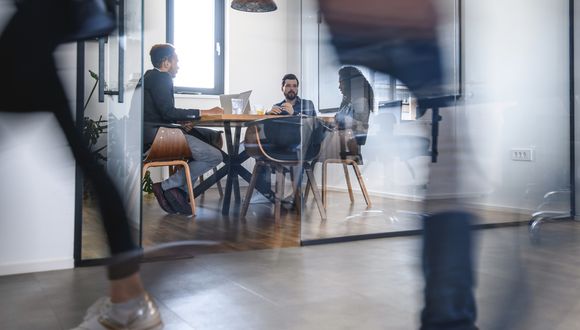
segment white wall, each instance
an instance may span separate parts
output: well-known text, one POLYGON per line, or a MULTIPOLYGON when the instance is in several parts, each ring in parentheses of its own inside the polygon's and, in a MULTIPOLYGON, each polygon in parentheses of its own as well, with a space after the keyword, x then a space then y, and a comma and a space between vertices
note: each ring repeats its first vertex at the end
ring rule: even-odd
MULTIPOLYGON (((474 202, 488 207, 531 210, 540 203, 545 192, 568 186, 568 162, 568 2, 563 0, 554 1, 496 0, 487 1, 465 0, 463 4, 463 46, 464 98, 454 107, 441 110, 443 120, 440 127, 439 143, 440 153, 439 162, 431 166, 432 175, 441 179, 429 184, 429 198, 439 198, 457 195, 477 197, 474 202), (510 159, 511 148, 532 148, 536 159, 531 162, 517 162, 510 159), (461 180, 459 185, 454 184, 451 179, 459 175, 461 180), (460 164, 459 168, 450 166, 455 160, 460 164)), ((430 159, 418 156, 411 164, 417 176, 412 177, 406 165, 383 146, 388 143, 381 115, 372 117, 367 145, 363 147, 363 154, 367 160, 362 169, 368 189, 374 194, 413 197, 420 195, 427 178, 425 170, 430 159)), ((313 71, 318 69, 315 40, 304 38, 304 66, 313 71)), ((429 127, 420 122, 409 124, 396 124, 395 133, 430 136, 429 127)), ((331 187, 342 190, 345 186, 341 169, 337 168, 332 172, 331 187)), ((320 81, 322 88, 320 94, 331 94, 328 88, 336 89, 332 80, 337 71, 328 72, 321 66, 321 74, 332 82, 327 87, 320 81)), ((312 10, 305 15, 309 18, 308 33, 303 31, 303 36, 315 33, 312 0, 305 0, 312 10)), ((316 93, 317 84, 304 83, 311 88, 310 93, 316 93)))
POLYGON ((457 137, 469 151, 468 155, 482 171, 471 171, 471 181, 484 180, 490 184, 490 191, 478 202, 491 206, 532 209, 541 202, 542 195, 551 190, 567 187, 569 172, 569 106, 568 93, 569 87, 568 60, 568 1, 560 0, 556 1, 494 0, 484 2, 469 0, 464 3, 465 24, 464 35, 465 108, 457 115, 466 124, 457 127, 457 137), (510 160, 510 149, 523 147, 534 149, 535 158, 534 162, 519 162, 510 160))
MULTIPOLYGON (((71 156, 67 143, 62 135, 53 116, 43 113, 23 115, 0 114, 0 203, 0 275, 68 268, 73 267, 74 201, 75 164, 71 156)), ((67 45, 59 48, 56 54, 60 75, 67 80, 65 84, 69 96, 74 96, 74 85, 76 53, 73 45, 67 45)), ((11 1, 0 1, 0 30, 5 23, 7 17, 11 12, 11 1)))

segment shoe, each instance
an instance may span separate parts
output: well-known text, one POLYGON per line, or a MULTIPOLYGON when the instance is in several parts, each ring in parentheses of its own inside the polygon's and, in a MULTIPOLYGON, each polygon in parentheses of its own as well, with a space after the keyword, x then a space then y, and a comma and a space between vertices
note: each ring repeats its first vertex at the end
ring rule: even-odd
POLYGON ((164 192, 161 186, 161 183, 154 183, 152 186, 152 190, 161 208, 166 212, 170 214, 173 214, 177 212, 172 208, 172 207, 165 197, 164 192))
POLYGON ((294 208, 295 207, 294 200, 293 196, 289 196, 283 199, 282 198, 281 204, 282 208, 283 208, 286 210, 290 210, 294 208))
POLYGON ((271 200, 265 196, 260 193, 256 191, 257 192, 254 192, 250 200, 250 204, 256 204, 271 203, 271 200))
POLYGON ((82 324, 72 330, 158 330, 163 329, 163 325, 160 313, 157 306, 146 293, 136 309, 132 311, 128 322, 122 323, 114 319, 112 311, 113 305, 108 298, 102 298, 98 300, 88 309, 82 324))
POLYGON ((188 215, 192 215, 191 207, 188 201, 187 196, 180 188, 174 188, 164 191, 164 195, 166 199, 174 210, 178 213, 188 215))

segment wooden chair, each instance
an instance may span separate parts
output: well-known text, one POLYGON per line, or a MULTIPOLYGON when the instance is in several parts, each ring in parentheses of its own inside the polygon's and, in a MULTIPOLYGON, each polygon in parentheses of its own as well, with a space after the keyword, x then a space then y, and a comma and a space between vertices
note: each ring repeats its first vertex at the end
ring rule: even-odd
POLYGON ((337 164, 342 164, 351 203, 354 203, 354 195, 348 170, 349 164, 353 168, 366 203, 368 207, 372 206, 371 200, 367 190, 360 170, 358 165, 362 162, 362 156, 360 152, 360 146, 355 138, 351 138, 347 137, 347 134, 340 134, 340 143, 341 147, 340 158, 332 159, 326 159, 323 161, 322 176, 322 194, 323 204, 325 208, 328 206, 327 201, 328 196, 327 185, 327 180, 328 164, 334 163, 337 164))
POLYGON ((195 201, 189 167, 187 161, 192 158, 191 152, 181 129, 169 127, 159 127, 154 140, 144 159, 142 172, 144 176, 149 167, 176 166, 182 166, 185 172, 192 215, 195 215, 195 201))
MULTIPOLYGON (((220 138, 214 146, 220 149, 222 149, 223 145, 223 139, 222 134, 221 136, 222 131, 215 131, 219 133, 220 133, 220 138)), ((223 189, 220 181, 217 181, 216 185, 218 189, 218 191, 220 198, 223 198, 223 189)), ((170 166, 169 170, 169 174, 172 175, 178 170, 174 166, 170 166)), ((204 181, 205 180, 204 175, 205 173, 201 175, 200 174, 199 179, 200 183, 204 181)), ((211 170, 214 174, 218 171, 217 167, 215 167, 211 170)), ((205 192, 202 192, 201 195, 205 195, 205 192)))
MULTIPOLYGON (((326 219, 326 212, 312 171, 311 162, 318 154, 323 137, 321 137, 323 126, 310 130, 304 130, 305 126, 317 123, 317 119, 312 117, 302 118, 293 115, 293 117, 271 118, 249 123, 244 142, 246 152, 256 160, 249 186, 241 210, 241 218, 245 218, 257 180, 260 167, 268 166, 273 168, 276 174, 275 195, 275 207, 274 214, 276 223, 280 221, 281 202, 284 197, 284 185, 285 173, 290 172, 287 167, 300 167, 304 169, 311 190, 317 203, 318 209, 323 220, 326 219), (291 143, 293 147, 286 148, 281 140, 286 139, 290 136, 296 140, 291 143), (308 145, 302 145, 301 137, 305 141, 309 141, 308 145), (309 123, 304 125, 303 120, 309 123)), ((300 187, 300 179, 292 177, 292 185, 296 202, 299 203, 301 198, 300 187)))

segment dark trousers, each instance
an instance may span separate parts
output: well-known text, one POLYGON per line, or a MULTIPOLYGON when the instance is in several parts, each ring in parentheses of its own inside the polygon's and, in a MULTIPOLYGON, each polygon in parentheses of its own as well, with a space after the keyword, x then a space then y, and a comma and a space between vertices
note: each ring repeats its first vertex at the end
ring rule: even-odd
POLYGON ((458 211, 441 212, 423 219, 423 232, 422 268, 425 280, 424 299, 424 306, 421 316, 421 330, 470 330, 475 329, 476 307, 473 293, 474 281, 472 262, 472 244, 471 226, 473 222, 473 216, 469 213, 458 211))
MULTIPOLYGON (((119 193, 104 169, 91 155, 81 134, 76 130, 67 98, 58 76, 53 56, 53 51, 63 38, 69 27, 66 22, 70 19, 62 9, 63 0, 31 0, 17 11, 3 32, 0 38, 0 62, 7 64, 2 78, 2 97, 0 97, 0 112, 51 112, 55 115, 76 160, 87 178, 92 183, 97 195, 111 254, 115 256, 136 251, 137 247, 133 242, 125 209, 119 193)), ((137 257, 121 262, 117 262, 109 267, 109 278, 112 280, 124 278, 137 272, 139 268, 137 257)))

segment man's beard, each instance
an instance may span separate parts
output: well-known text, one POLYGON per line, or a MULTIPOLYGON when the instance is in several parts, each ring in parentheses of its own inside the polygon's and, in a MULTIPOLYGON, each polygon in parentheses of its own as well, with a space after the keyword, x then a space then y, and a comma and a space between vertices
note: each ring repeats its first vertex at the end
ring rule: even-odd
POLYGON ((292 101, 297 98, 297 94, 291 91, 291 92, 286 93, 284 94, 287 100, 292 101))

